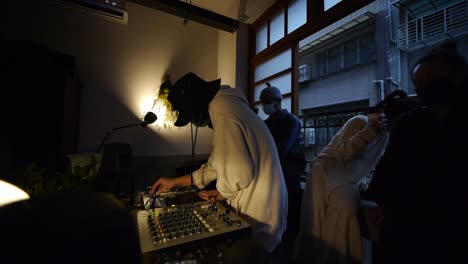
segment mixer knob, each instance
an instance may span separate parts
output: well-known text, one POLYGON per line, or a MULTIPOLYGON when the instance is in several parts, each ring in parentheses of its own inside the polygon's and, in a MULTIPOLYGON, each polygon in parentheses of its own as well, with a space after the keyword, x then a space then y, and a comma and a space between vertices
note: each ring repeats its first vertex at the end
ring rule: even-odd
POLYGON ((158 243, 159 241, 159 237, 157 236, 153 236, 153 241, 154 243, 158 243))

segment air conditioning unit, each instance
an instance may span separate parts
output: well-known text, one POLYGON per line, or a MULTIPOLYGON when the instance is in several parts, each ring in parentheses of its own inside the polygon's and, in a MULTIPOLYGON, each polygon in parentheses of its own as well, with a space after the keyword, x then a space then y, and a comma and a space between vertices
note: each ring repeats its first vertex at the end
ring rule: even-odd
POLYGON ((54 0, 60 4, 81 10, 91 14, 97 15, 106 19, 125 24, 127 24, 128 20, 127 4, 127 0, 54 0))
POLYGON ((312 73, 311 72, 311 66, 307 64, 299 66, 299 83, 303 83, 311 80, 312 73))

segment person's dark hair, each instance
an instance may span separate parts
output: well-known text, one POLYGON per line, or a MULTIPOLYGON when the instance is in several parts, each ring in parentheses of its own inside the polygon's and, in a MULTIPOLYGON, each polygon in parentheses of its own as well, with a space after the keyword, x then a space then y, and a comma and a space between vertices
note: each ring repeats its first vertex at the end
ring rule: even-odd
POLYGON ((411 72, 414 72, 415 68, 419 65, 423 63, 432 61, 433 62, 444 65, 444 66, 449 68, 451 72, 455 72, 453 73, 464 71, 466 63, 464 57, 457 53, 457 47, 456 43, 452 42, 446 42, 440 46, 435 48, 430 52, 426 55, 419 59, 412 67, 411 72))
POLYGON ((385 106, 383 111, 388 119, 393 119, 397 118, 403 114, 411 111, 418 108, 422 105, 420 101, 417 97, 406 97, 398 100, 395 100, 385 106))
POLYGON ((373 107, 369 108, 369 113, 383 112, 386 116, 386 117, 390 119, 395 118, 400 115, 404 113, 408 112, 421 106, 421 102, 415 97, 409 97, 404 90, 399 89, 395 90, 386 96, 383 100, 373 107))
POLYGON ((442 71, 434 77, 427 76, 425 80, 419 80, 419 82, 423 81, 425 83, 415 84, 415 86, 419 85, 420 87, 416 87, 416 92, 423 102, 428 105, 435 104, 449 104, 453 106, 458 105, 464 105, 468 100, 468 94, 466 87, 468 80, 467 75, 468 71, 468 67, 463 56, 457 53, 457 47, 455 42, 447 42, 442 45, 434 49, 415 63, 411 71, 411 79, 415 82, 414 75, 413 75, 417 67, 424 64, 428 67, 432 68, 436 71, 442 71))
POLYGON ((398 89, 399 90, 395 90, 386 96, 384 99, 374 106, 369 108, 368 113, 384 112, 387 116, 387 112, 390 112, 391 107, 398 101, 399 101, 404 98, 407 98, 408 96, 406 92, 402 90, 398 89))

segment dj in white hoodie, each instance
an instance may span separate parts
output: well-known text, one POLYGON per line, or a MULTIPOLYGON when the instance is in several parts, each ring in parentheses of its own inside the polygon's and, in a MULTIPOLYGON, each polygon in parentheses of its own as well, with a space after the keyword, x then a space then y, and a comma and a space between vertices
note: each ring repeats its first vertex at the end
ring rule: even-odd
POLYGON ((202 191, 199 195, 203 198, 214 197, 219 200, 227 199, 228 203, 238 212, 250 220, 253 227, 253 238, 261 243, 266 250, 270 252, 277 247, 286 228, 287 222, 287 191, 275 143, 265 123, 250 108, 245 97, 240 90, 226 86, 220 86, 220 80, 206 82, 192 73, 188 73, 176 82, 169 92, 168 98, 175 110, 179 111, 179 116, 175 126, 183 126, 191 122, 196 125, 207 124, 214 129, 213 151, 207 162, 192 174, 193 180, 189 174, 176 178, 160 178, 153 186, 152 192, 158 194, 173 187, 187 186, 192 183, 201 189, 211 182, 217 180, 215 191, 202 191))

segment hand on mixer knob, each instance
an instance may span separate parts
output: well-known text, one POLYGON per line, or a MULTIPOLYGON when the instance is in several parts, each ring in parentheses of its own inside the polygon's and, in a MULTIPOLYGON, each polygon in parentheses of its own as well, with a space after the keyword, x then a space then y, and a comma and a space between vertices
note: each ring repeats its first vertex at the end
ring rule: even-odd
POLYGON ((216 201, 223 201, 227 198, 225 198, 215 189, 213 190, 204 190, 199 192, 199 198, 204 200, 209 201, 215 200, 216 201))

